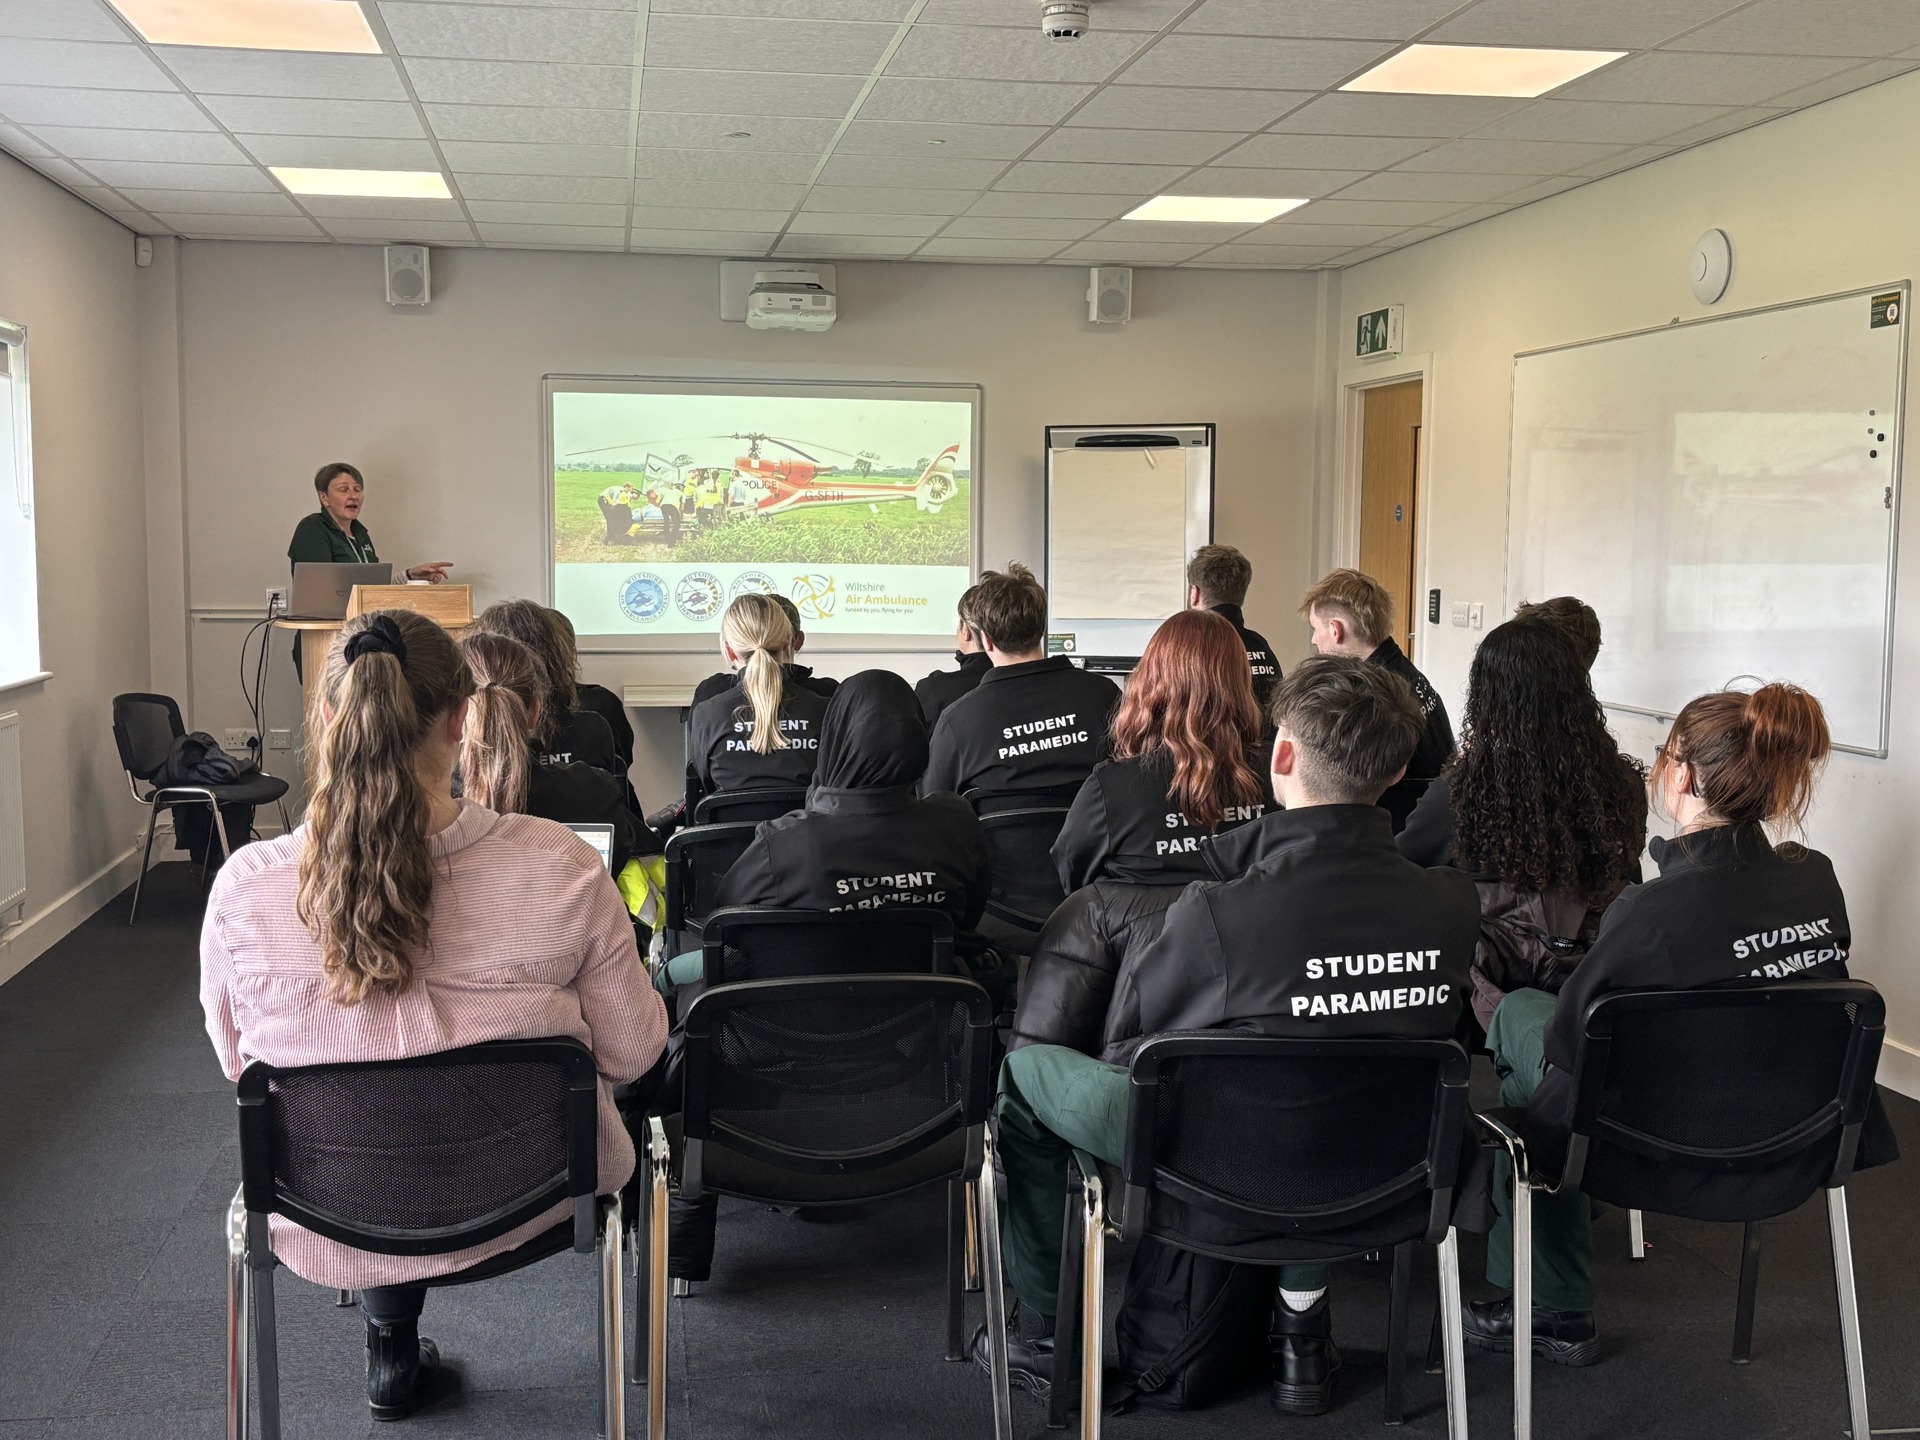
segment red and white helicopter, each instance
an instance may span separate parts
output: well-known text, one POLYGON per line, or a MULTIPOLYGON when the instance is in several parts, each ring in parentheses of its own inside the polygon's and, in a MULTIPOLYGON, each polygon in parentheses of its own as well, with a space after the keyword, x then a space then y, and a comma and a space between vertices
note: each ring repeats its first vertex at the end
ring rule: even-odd
MULTIPOLYGON (((957 492, 955 473, 960 445, 949 445, 928 462, 917 479, 875 477, 865 472, 874 455, 846 456, 855 463, 845 468, 821 460, 793 441, 757 432, 710 437, 747 442, 747 453, 736 458, 731 468, 735 479, 746 481, 744 499, 730 493, 727 506, 736 513, 760 518, 802 509, 911 500, 921 513, 936 514, 957 492), (798 458, 770 458, 762 454, 762 445, 776 445, 798 458)), ((675 486, 683 467, 647 453, 649 480, 675 486)), ((646 448, 653 441, 575 452, 576 456, 646 448)), ((808 442, 814 450, 845 454, 830 447, 808 442)))

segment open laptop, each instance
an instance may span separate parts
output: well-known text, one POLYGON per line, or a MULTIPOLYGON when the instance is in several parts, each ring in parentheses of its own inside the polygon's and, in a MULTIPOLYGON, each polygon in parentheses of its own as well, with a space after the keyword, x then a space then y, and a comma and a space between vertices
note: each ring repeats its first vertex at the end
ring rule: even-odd
POLYGON ((351 589, 358 585, 385 585, 391 583, 393 566, 389 563, 334 563, 300 562, 294 565, 288 618, 310 620, 339 620, 345 618, 351 589))
POLYGON ((567 827, 594 847, 610 874, 612 867, 614 826, 604 823, 570 823, 567 827))

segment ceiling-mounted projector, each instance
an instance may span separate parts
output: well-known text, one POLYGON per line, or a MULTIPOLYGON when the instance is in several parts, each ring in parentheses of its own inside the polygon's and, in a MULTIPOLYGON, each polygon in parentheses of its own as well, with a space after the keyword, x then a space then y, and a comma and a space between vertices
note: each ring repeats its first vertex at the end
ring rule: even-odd
POLYGON ((821 273, 813 269, 786 268, 755 271, 752 285, 747 294, 745 321, 749 328, 813 331, 821 331, 831 327, 836 317, 836 297, 823 283, 821 273))

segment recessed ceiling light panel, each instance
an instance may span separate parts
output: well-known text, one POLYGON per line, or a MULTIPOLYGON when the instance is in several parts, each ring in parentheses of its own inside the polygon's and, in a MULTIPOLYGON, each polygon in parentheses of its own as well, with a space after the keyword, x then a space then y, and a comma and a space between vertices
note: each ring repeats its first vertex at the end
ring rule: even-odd
POLYGON ((1621 58, 1626 52, 1595 50, 1538 49, 1465 45, 1415 44, 1402 50, 1339 89, 1354 92, 1533 98, 1555 89, 1621 58))
POLYGON ((356 0, 111 0, 122 15, 150 44, 269 50, 380 54, 379 44, 356 0))
POLYGON ((1162 195, 1147 201, 1122 217, 1127 220, 1240 224, 1262 223, 1308 203, 1306 198, 1275 198, 1162 195))
POLYGON ((290 193, 299 195, 445 199, 452 198, 444 176, 436 171, 359 170, 273 166, 270 171, 290 193))

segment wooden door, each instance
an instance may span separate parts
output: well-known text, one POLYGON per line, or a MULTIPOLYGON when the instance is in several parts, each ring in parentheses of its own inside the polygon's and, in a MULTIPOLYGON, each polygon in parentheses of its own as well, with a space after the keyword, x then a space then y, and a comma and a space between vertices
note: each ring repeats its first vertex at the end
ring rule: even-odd
POLYGON ((1361 508, 1359 568, 1379 581, 1392 595, 1395 610, 1394 639, 1411 655, 1418 616, 1415 536, 1422 381, 1417 379, 1362 391, 1361 508))

